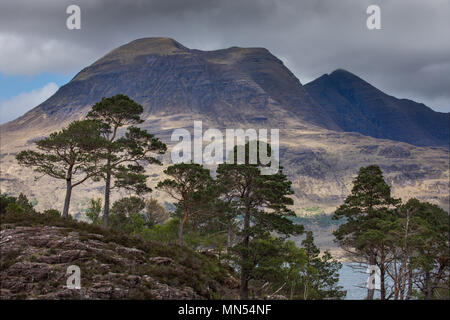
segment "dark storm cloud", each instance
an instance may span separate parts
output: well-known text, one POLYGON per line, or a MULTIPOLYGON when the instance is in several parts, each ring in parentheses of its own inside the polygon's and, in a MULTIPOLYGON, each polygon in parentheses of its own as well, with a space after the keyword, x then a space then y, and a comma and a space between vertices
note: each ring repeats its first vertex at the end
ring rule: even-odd
POLYGON ((193 0, 123 1, 116 0, 64 1, 3 0, 0 5, 0 71, 14 74, 47 71, 76 72, 112 49, 140 37, 159 36, 172 37, 187 47, 209 50, 233 46, 252 46, 265 47, 284 61, 303 83, 341 67, 351 71, 390 94, 423 102, 437 110, 450 111, 450 42, 447 38, 450 31, 450 0, 405 0, 401 1, 367 0, 235 0, 221 1, 193 0), (66 15, 65 10, 69 4, 78 4, 81 8, 82 30, 67 30, 65 26, 66 15), (371 3, 381 6, 382 30, 369 31, 366 27, 366 9, 371 3))

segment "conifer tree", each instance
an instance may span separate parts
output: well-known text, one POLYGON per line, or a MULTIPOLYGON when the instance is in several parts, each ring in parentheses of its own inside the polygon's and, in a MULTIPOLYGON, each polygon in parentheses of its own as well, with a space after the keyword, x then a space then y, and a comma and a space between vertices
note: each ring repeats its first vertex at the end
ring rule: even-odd
POLYGON ((155 154, 164 154, 167 148, 165 144, 146 131, 134 126, 145 121, 140 117, 143 112, 143 107, 125 95, 119 94, 112 97, 104 98, 93 106, 87 117, 99 121, 103 124, 103 135, 109 142, 106 151, 105 163, 102 177, 105 182, 104 210, 103 217, 103 225, 107 227, 110 208, 110 194, 112 189, 117 188, 122 188, 134 191, 137 195, 152 191, 146 184, 147 174, 146 176, 143 164, 162 164, 155 156, 155 154), (119 129, 124 126, 128 126, 126 131, 123 137, 119 138, 119 129))
POLYGON ((183 210, 183 215, 179 225, 178 236, 178 244, 183 246, 183 232, 186 222, 195 214, 197 209, 201 208, 202 198, 212 192, 210 188, 213 180, 212 179, 209 170, 198 164, 190 163, 180 163, 168 167, 164 172, 164 173, 173 179, 166 179, 158 183, 157 188, 166 192, 174 199, 178 201, 178 206, 183 210))
MULTIPOLYGON (((359 171, 358 176, 354 179, 351 194, 347 197, 342 205, 338 207, 334 214, 333 218, 338 219, 345 218, 345 222, 341 224, 334 234, 339 244, 344 248, 348 250, 355 249, 357 255, 366 259, 369 265, 379 265, 381 273, 381 296, 384 300, 384 279, 385 273, 384 266, 383 239, 385 235, 382 226, 387 219, 393 219, 392 210, 400 204, 400 200, 392 197, 390 187, 384 180, 381 169, 377 165, 372 165, 367 167, 362 167, 359 171)), ((367 299, 372 300, 374 296, 374 289, 368 289, 367 299)))
POLYGON ((27 150, 20 152, 16 157, 20 165, 33 168, 37 172, 58 179, 66 180, 66 193, 62 215, 64 217, 68 217, 71 197, 73 188, 81 184, 91 178, 98 176, 99 172, 99 163, 103 156, 102 150, 107 145, 107 141, 100 136, 101 126, 98 122, 89 120, 71 122, 68 127, 58 132, 54 132, 48 137, 35 142, 36 146, 39 151, 27 150))
MULTIPOLYGON (((217 175, 218 180, 228 187, 238 214, 243 217, 243 225, 239 234, 241 241, 233 248, 238 255, 241 275, 240 280, 240 298, 245 300, 249 298, 248 286, 253 266, 251 260, 251 242, 256 239, 264 239, 267 232, 276 232, 280 237, 303 233, 303 227, 292 223, 287 217, 295 214, 287 207, 293 204, 293 200, 289 196, 293 193, 290 182, 283 173, 281 167, 276 174, 268 175, 261 174, 261 163, 258 158, 255 164, 251 164, 250 143, 244 145, 244 163, 238 164, 238 154, 240 146, 236 146, 232 152, 235 160, 234 164, 225 163, 218 166, 217 175)), ((258 154, 263 142, 256 142, 258 154)))
POLYGON ((331 254, 326 250, 320 257, 320 249, 315 245, 312 231, 308 231, 306 234, 306 238, 301 242, 306 255, 306 262, 303 274, 303 297, 305 300, 312 299, 342 298, 346 295, 346 291, 343 291, 341 287, 337 285, 339 280, 339 270, 342 266, 342 264, 332 258, 331 254))

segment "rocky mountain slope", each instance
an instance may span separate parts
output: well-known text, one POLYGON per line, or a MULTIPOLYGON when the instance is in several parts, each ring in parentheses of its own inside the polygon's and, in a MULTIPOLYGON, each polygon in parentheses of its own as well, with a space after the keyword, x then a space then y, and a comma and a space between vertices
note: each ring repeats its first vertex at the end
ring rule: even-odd
MULTIPOLYGON (((392 140, 372 138, 369 130, 364 134, 345 131, 352 127, 343 125, 338 112, 330 112, 327 105, 322 106, 314 100, 296 77, 271 52, 261 48, 232 48, 213 51, 203 51, 186 48, 174 40, 165 38, 147 38, 137 40, 116 49, 83 70, 72 80, 46 101, 23 116, 0 127, 2 137, 0 158, 1 164, 0 191, 13 194, 24 193, 31 199, 37 199, 37 210, 61 207, 64 195, 64 182, 45 177, 35 182, 35 174, 30 169, 19 167, 13 156, 21 150, 32 147, 35 140, 59 129, 70 121, 84 117, 91 105, 102 97, 120 93, 126 94, 143 105, 145 122, 141 126, 159 137, 169 145, 169 153, 162 159, 166 167, 170 162, 170 134, 177 128, 192 128, 194 120, 203 120, 203 130, 216 127, 225 133, 225 128, 280 128, 280 162, 293 182, 295 209, 299 214, 331 213, 350 192, 352 181, 361 166, 379 164, 395 195, 404 199, 415 197, 435 203, 449 210, 449 182, 448 148, 419 146, 392 140)), ((88 199, 92 197, 102 197, 102 184, 89 182, 74 189, 71 213, 78 214, 86 208, 88 199)), ((163 167, 151 166, 146 169, 150 175, 149 186, 153 188, 163 177, 163 167)), ((164 202, 172 201, 163 193, 155 190, 152 195, 164 202)), ((353 116, 350 108, 346 118, 366 121, 361 112, 353 116)), ((424 144, 436 138, 431 133, 422 140, 424 144)), ((445 129, 436 122, 436 131, 445 134, 445 129)), ((124 194, 113 192, 113 201, 124 194)), ((376 98, 369 107, 375 109, 376 98)), ((392 121, 398 121, 398 111, 392 121)))
POLYGON ((4 131, 16 130, 32 126, 46 127, 54 121, 72 120, 85 114, 90 106, 102 98, 121 93, 129 96, 144 106, 146 115, 198 114, 212 119, 218 124, 235 123, 267 123, 278 124, 288 117, 301 119, 309 123, 332 129, 338 129, 334 122, 308 94, 299 81, 279 60, 264 48, 242 48, 234 47, 222 50, 210 51, 191 50, 172 39, 164 38, 146 38, 133 41, 112 51, 79 73, 67 84, 63 86, 50 98, 22 117, 5 125, 4 131))
POLYGON ((343 131, 350 132, 356 132, 373 137, 401 141, 420 146, 437 146, 450 147, 450 113, 444 113, 436 112, 424 105, 407 99, 398 99, 384 93, 350 72, 343 70, 336 70, 330 74, 326 74, 304 86, 310 95, 328 112, 330 116, 343 131))
POLYGON ((238 280, 233 277, 226 268, 220 265, 216 258, 192 252, 187 249, 120 235, 88 225, 45 216, 37 213, 27 214, 16 214, 1 217, 0 246, 0 299, 160 299, 196 299, 225 298, 232 299, 237 297, 238 280), (80 267, 81 289, 67 289, 67 269, 71 264, 80 267))

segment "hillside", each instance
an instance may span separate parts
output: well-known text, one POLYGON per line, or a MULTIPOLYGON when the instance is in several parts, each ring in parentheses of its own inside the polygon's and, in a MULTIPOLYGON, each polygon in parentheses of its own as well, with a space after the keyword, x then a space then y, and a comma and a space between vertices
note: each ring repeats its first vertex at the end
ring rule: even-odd
MULTIPOLYGON (((431 141, 433 146, 421 146, 395 141, 394 136, 373 138, 368 130, 365 134, 344 131, 357 131, 341 124, 339 107, 334 113, 317 103, 300 82, 281 62, 266 49, 233 47, 221 50, 203 51, 187 48, 174 40, 166 38, 146 38, 133 41, 113 50, 80 72, 46 101, 19 118, 1 126, 1 153, 0 192, 18 195, 21 191, 31 199, 39 200, 36 209, 61 208, 63 201, 65 183, 45 177, 35 181, 36 173, 29 169, 20 167, 14 157, 19 151, 33 147, 33 141, 60 129, 74 119, 83 118, 93 104, 103 97, 123 93, 143 105, 145 122, 139 125, 169 145, 169 151, 162 159, 164 166, 150 166, 146 168, 149 175, 148 185, 153 188, 164 177, 162 171, 170 164, 171 134, 177 128, 192 128, 194 120, 203 120, 203 131, 214 127, 223 131, 228 128, 280 128, 280 162, 293 184, 294 209, 299 214, 331 213, 350 192, 352 181, 360 167, 375 163, 381 167, 387 182, 392 186, 394 195, 405 200, 414 197, 440 205, 448 211, 449 201, 449 185, 448 148, 436 147, 434 141, 441 141, 430 134, 415 138, 425 144, 431 141)), ((71 206, 71 213, 78 216, 85 210, 89 199, 93 197, 102 197, 103 184, 90 181, 74 190, 71 206)), ((172 201, 163 192, 155 191, 151 194, 163 203, 172 201)), ((345 116, 356 123, 364 123, 362 115, 349 113, 345 116)), ((112 202, 125 194, 115 191, 112 195, 112 202)), ((445 134, 445 130, 436 121, 436 131, 445 134)), ((392 119, 398 121, 398 112, 392 119)), ((404 128, 396 122, 399 131, 404 128)), ((414 129, 408 133, 413 137, 414 129)))
POLYGON ((384 93, 350 72, 343 70, 336 70, 330 74, 326 74, 305 85, 305 89, 322 107, 343 131, 360 133, 368 136, 405 142, 419 146, 435 146, 450 147, 450 113, 444 113, 436 112, 424 105, 407 99, 398 99, 384 93))
POLYGON ((16 213, 1 215, 0 248, 0 299, 181 299, 212 299, 225 298, 232 299, 237 297, 238 281, 230 274, 230 270, 219 264, 216 257, 194 252, 187 248, 158 242, 151 242, 107 230, 91 225, 37 213, 16 213), (67 278, 66 271, 69 265, 78 265, 81 271, 81 290, 67 289, 66 284, 67 278))

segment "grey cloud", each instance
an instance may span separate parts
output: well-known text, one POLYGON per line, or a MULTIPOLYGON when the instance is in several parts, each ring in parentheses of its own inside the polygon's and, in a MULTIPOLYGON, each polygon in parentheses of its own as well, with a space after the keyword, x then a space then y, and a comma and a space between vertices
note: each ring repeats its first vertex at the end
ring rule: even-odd
POLYGON ((347 69, 390 94, 423 102, 436 110, 450 111, 450 42, 446 38, 450 30, 450 2, 446 0, 399 0, 395 1, 381 0, 375 1, 381 8, 382 30, 369 31, 366 27, 366 7, 375 2, 371 0, 235 0, 190 0, 155 0, 149 1, 139 0, 121 1, 93 0, 89 1, 57 0, 3 0, 0 5, 0 39, 23 39, 22 45, 7 49, 0 47, 0 71, 12 73, 34 73, 44 70, 49 71, 76 72, 114 48, 140 37, 159 36, 172 37, 187 47, 209 50, 233 46, 252 46, 265 47, 284 61, 303 83, 339 68, 347 69), (71 31, 65 28, 65 8, 70 4, 79 4, 82 11, 82 30, 71 31), (16 59, 4 59, 5 54, 16 59))

